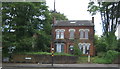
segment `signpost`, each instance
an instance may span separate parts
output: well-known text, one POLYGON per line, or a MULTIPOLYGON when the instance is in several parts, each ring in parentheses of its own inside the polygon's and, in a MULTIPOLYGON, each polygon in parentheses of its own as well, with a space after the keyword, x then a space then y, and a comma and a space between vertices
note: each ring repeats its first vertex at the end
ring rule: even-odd
POLYGON ((86 50, 88 51, 88 62, 90 62, 90 50, 86 50))

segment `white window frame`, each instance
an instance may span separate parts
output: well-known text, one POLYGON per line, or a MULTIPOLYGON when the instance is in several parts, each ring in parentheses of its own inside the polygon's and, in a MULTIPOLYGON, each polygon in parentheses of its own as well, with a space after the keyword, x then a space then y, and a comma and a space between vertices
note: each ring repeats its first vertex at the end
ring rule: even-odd
POLYGON ((58 29, 54 30, 56 31, 56 39, 64 39, 64 35, 65 29, 58 29))
POLYGON ((56 30, 56 39, 59 39, 60 37, 60 29, 56 29, 55 32, 56 30))
POLYGON ((74 39, 74 37, 75 29, 69 29, 70 34, 69 39, 74 39), (73 35, 71 35, 71 30, 72 32, 73 35))
POLYGON ((60 29, 60 39, 64 39, 64 35, 65 29, 60 29))
MULTIPOLYGON (((64 43, 56 43, 56 52, 61 53, 62 51, 62 44, 63 46, 63 50, 64 48, 64 43)), ((63 51, 64 53, 64 50, 63 51)))
POLYGON ((84 29, 79 29, 80 37, 80 39, 84 39, 84 29))
POLYGON ((86 53, 86 47, 88 51, 89 49, 90 52, 90 45, 92 44, 88 43, 80 43, 78 44, 80 51, 83 47, 83 51, 82 52, 83 54, 88 54, 88 52, 86 53))
POLYGON ((89 29, 79 29, 80 37, 80 39, 88 39, 89 38, 89 29), (83 31, 82 33, 80 32, 83 31), (86 32, 87 30, 88 32, 86 32))
POLYGON ((85 30, 85 39, 88 39, 89 37, 89 29, 85 29, 84 32, 85 30))

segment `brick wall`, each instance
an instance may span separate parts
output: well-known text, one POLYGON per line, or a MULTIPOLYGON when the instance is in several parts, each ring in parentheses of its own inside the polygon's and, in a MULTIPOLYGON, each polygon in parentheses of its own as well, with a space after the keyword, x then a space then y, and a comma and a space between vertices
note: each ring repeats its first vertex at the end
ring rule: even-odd
MULTIPOLYGON (((46 64, 50 64, 52 62, 52 58, 51 55, 19 55, 17 54, 13 56, 13 62, 16 63, 35 63, 46 64), (29 58, 28 57, 32 59, 26 59, 24 58, 29 58)), ((76 56, 65 56, 57 55, 55 56, 54 57, 54 63, 61 64, 70 64, 77 63, 78 57, 76 56)))
MULTIPOLYGON (((74 35, 74 39, 79 41, 81 43, 90 43, 91 44, 90 47, 90 55, 94 56, 93 55, 95 54, 95 50, 93 42, 94 40, 94 26, 82 26, 74 27, 76 26, 70 27, 66 26, 68 27, 62 26, 64 27, 59 26, 55 26, 53 29, 53 33, 54 35, 53 36, 55 41, 56 39, 56 34, 55 29, 65 29, 64 36, 64 40, 66 41, 65 44, 64 49, 66 50, 63 52, 68 53, 69 53, 69 46, 70 44, 74 45, 74 41, 70 40, 69 41, 70 34, 69 29, 75 29, 74 35), (80 34, 79 29, 89 29, 89 34, 88 32, 89 36, 88 34, 89 39, 78 39, 80 38, 80 34)), ((52 46, 54 44, 53 42, 52 46)))

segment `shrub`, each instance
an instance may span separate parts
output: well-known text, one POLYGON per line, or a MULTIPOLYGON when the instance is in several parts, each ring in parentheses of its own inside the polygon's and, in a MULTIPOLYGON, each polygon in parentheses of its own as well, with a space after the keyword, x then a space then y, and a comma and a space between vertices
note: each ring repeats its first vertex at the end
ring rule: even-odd
POLYGON ((106 53, 102 53, 102 52, 95 58, 96 59, 92 61, 95 63, 106 63, 106 64, 114 62, 112 61, 117 58, 119 54, 119 52, 112 50, 107 51, 106 53))
POLYGON ((93 63, 105 64, 107 64, 111 62, 107 62, 109 61, 103 58, 96 57, 93 61, 93 63))
POLYGON ((96 46, 97 53, 98 52, 106 52, 107 50, 106 49, 107 45, 108 44, 102 41, 100 41, 96 46))
POLYGON ((117 46, 116 51, 119 51, 120 53, 120 38, 117 42, 117 46))
POLYGON ((75 56, 70 54, 64 53, 54 53, 54 55, 59 55, 70 56, 75 56))
POLYGON ((73 49, 74 49, 74 50, 73 54, 79 56, 83 53, 81 51, 78 47, 78 46, 75 45, 73 49))
MULTIPOLYGON (((16 54, 28 54, 41 55, 52 55, 52 53, 46 52, 23 52, 19 53, 16 54)), ((64 53, 54 53, 54 55, 58 55, 71 56, 75 56, 70 54, 64 53)))
POLYGON ((108 60, 110 62, 111 62, 116 58, 118 57, 119 53, 119 52, 111 50, 108 50, 110 51, 106 51, 108 52, 102 57, 108 60))
POLYGON ((105 52, 100 52, 96 54, 98 55, 97 56, 100 58, 102 58, 104 56, 105 52))

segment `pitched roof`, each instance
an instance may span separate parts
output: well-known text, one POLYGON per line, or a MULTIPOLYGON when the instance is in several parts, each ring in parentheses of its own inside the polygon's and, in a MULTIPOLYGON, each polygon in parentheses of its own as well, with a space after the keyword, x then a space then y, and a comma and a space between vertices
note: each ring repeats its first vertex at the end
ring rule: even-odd
POLYGON ((56 21, 54 25, 55 26, 94 26, 94 25, 91 20, 59 20, 61 21, 56 21))

